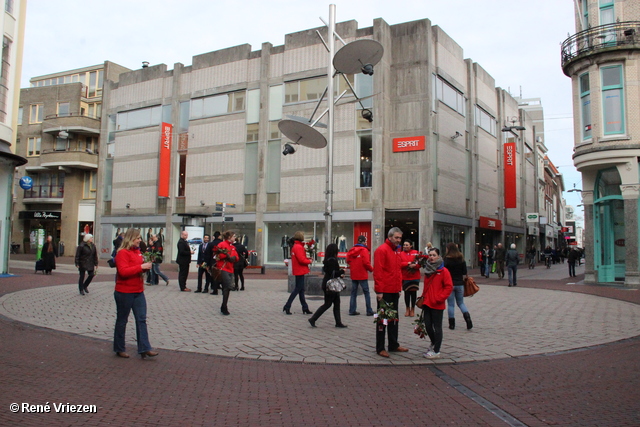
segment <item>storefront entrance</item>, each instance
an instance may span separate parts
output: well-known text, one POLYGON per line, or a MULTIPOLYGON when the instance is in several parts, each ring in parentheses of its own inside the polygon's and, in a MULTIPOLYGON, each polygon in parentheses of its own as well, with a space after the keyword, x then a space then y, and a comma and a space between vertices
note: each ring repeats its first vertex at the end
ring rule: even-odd
POLYGON ((386 239, 389 230, 394 227, 400 228, 403 232, 403 241, 407 239, 412 241, 415 249, 420 251, 425 248, 420 248, 419 223, 419 211, 405 211, 387 210, 385 213, 385 231, 382 237, 386 239))
POLYGON ((611 168, 600 172, 596 181, 596 189, 594 200, 594 266, 598 273, 598 282, 612 282, 625 280, 625 235, 624 202, 622 198, 620 187, 621 181, 617 169, 611 168))

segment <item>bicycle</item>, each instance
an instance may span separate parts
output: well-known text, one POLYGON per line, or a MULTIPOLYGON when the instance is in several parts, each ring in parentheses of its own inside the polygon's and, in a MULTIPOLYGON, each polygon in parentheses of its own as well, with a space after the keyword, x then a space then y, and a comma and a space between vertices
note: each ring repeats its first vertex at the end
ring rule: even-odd
POLYGON ((550 255, 545 255, 545 264, 547 269, 550 269, 551 267, 551 262, 552 256, 550 255))

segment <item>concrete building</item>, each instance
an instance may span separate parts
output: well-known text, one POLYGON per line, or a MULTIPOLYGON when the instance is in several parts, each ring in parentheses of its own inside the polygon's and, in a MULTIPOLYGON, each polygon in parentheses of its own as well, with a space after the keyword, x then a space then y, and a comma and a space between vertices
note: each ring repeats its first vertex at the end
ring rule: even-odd
POLYGON ((73 256, 75 247, 85 233, 94 233, 96 190, 101 128, 102 88, 104 77, 117 80, 119 74, 129 70, 114 63, 107 62, 99 65, 36 77, 30 80, 31 87, 20 90, 20 103, 18 133, 18 154, 29 159, 28 165, 17 168, 18 177, 30 177, 33 186, 29 189, 15 188, 14 219, 11 239, 19 245, 24 253, 36 253, 38 229, 44 230, 43 235, 52 235, 55 242, 67 247, 66 255, 73 256))
MULTIPOLYGON (((146 67, 120 75, 119 81, 105 80, 101 156, 106 164, 99 169, 96 209, 100 251, 108 255, 116 231, 132 226, 164 235, 166 255, 171 259, 182 227, 200 233, 231 228, 241 235, 261 264, 281 265, 288 254, 287 238, 302 229, 308 239, 317 238, 321 251, 328 242, 323 241, 327 152, 301 147, 295 153, 282 156, 282 145, 290 142, 280 135, 277 122, 290 115, 310 118, 325 88, 328 53, 316 33, 317 29, 326 40, 326 27, 286 35, 284 46, 265 43, 256 51, 246 44, 195 56, 191 66, 176 63, 171 71, 163 64, 146 67)), ((538 243, 539 227, 526 227, 525 214, 538 211, 541 170, 536 166, 545 150, 539 116, 534 118, 506 91, 497 87, 489 72, 470 59, 464 59, 462 47, 427 19, 390 26, 380 18, 369 28, 359 28, 355 20, 337 24, 337 32, 347 42, 359 39, 376 39, 386 51, 373 76, 361 74, 347 76, 359 96, 375 95, 362 103, 339 103, 335 110, 333 222, 332 233, 341 250, 349 249, 359 235, 366 234, 373 249, 383 242, 390 227, 398 225, 419 249, 429 241, 439 248, 452 241, 460 244, 469 264, 475 263, 477 250, 483 244, 516 243, 520 252, 529 243, 538 243), (372 111, 373 122, 363 119, 362 108, 372 111)), ((347 92, 342 101, 354 100, 347 84, 336 77, 337 93, 347 92)))
POLYGON ((0 22, 0 29, 3 36, 2 55, 2 62, 0 68, 0 222, 0 226, 3 231, 0 241, 0 272, 5 275, 8 271, 8 261, 11 249, 11 234, 5 231, 11 228, 14 175, 14 168, 27 162, 23 156, 16 154, 16 150, 12 143, 16 140, 16 130, 18 122, 19 91, 22 65, 22 58, 27 0, 6 0, 4 4, 3 18, 0 22))
POLYGON ((565 40, 562 46, 562 66, 564 74, 572 78, 575 125, 574 165, 582 174, 582 193, 585 215, 586 283, 621 283, 634 288, 640 287, 638 238, 640 175, 638 160, 640 156, 640 102, 638 69, 640 65, 640 2, 633 0, 582 0, 575 3, 577 33, 565 40))

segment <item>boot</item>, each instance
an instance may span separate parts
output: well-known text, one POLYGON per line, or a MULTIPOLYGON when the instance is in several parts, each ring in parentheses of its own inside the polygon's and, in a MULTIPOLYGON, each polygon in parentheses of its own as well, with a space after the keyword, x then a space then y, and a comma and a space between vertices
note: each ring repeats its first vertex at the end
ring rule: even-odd
POLYGON ((469 312, 465 313, 464 312, 463 316, 467 326, 468 331, 469 330, 473 328, 473 324, 469 312))
POLYGON ((410 314, 410 309, 411 308, 407 307, 405 313, 406 314, 403 316, 408 317, 412 314, 410 314))
POLYGON ((449 318, 449 329, 454 330, 455 328, 455 318, 449 318))

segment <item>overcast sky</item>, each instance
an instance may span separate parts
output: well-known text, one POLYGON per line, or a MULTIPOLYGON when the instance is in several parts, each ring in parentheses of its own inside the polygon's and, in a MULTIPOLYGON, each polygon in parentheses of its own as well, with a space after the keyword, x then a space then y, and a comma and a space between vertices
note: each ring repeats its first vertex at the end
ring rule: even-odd
MULTIPOLYGON (((30 78, 47 74, 98 64, 108 60, 132 69, 140 68, 142 61, 149 61, 151 65, 165 63, 171 70, 176 62, 191 66, 193 56, 228 47, 248 43, 257 51, 265 41, 282 46, 285 34, 322 26, 319 16, 328 21, 329 2, 305 0, 245 0, 241 2, 205 0, 28 0, 25 49, 23 63, 22 86, 27 87, 30 78)), ((335 1, 337 21, 357 20, 359 28, 371 27, 375 18, 382 18, 390 25, 426 18, 440 27, 462 47, 465 56, 480 64, 496 80, 496 85, 510 91, 512 95, 528 98, 541 97, 545 115, 545 143, 549 150, 548 156, 563 174, 566 188, 581 187, 581 178, 572 163, 573 143, 572 112, 570 79, 563 74, 560 65, 560 45, 568 36, 575 33, 573 1, 545 0, 528 1, 512 0, 351 0, 335 1)), ((564 193, 569 205, 581 204, 578 193, 564 193)))

